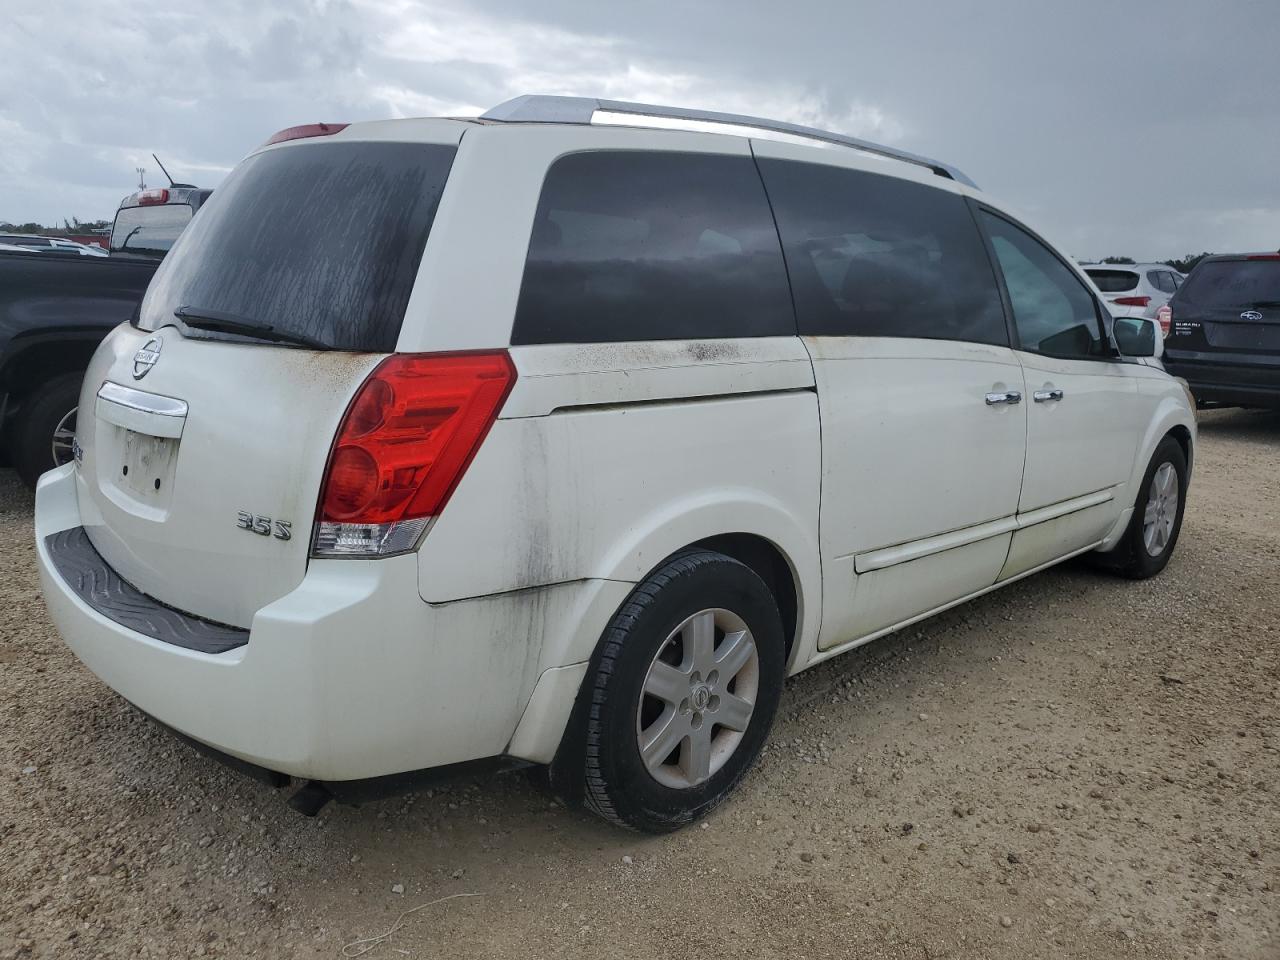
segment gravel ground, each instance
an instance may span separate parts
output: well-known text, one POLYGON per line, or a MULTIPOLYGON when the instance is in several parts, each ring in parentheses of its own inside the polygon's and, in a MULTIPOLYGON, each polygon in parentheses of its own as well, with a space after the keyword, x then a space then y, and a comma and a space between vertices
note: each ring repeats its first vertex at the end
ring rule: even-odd
POLYGON ((1224 410, 1205 415, 1188 513, 1177 555, 1162 577, 1143 583, 1116 582, 1077 562, 1050 571, 817 668, 789 683, 771 745, 737 797, 702 825, 666 838, 631 836, 557 805, 517 774, 356 808, 331 806, 313 821, 289 811, 281 794, 238 777, 161 733, 95 679, 63 647, 46 619, 33 566, 31 499, 7 471, 0 473, 0 524, 5 610, 0 623, 0 956, 337 957, 351 941, 385 932, 403 911, 426 904, 370 956, 698 958, 723 954, 791 958, 1280 957, 1280 416, 1224 410))

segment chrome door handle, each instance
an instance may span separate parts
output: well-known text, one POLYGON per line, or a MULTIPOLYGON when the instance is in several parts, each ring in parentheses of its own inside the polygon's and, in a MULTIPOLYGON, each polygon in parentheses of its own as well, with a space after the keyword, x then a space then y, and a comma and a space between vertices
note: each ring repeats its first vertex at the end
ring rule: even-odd
POLYGON ((1022 398, 1022 394, 1017 391, 1006 391, 1004 392, 991 392, 986 394, 985 401, 987 405, 1006 404, 1016 404, 1021 402, 1022 398))
POLYGON ((1034 402, 1058 401, 1063 399, 1064 393, 1062 389, 1039 390, 1033 392, 1034 402))

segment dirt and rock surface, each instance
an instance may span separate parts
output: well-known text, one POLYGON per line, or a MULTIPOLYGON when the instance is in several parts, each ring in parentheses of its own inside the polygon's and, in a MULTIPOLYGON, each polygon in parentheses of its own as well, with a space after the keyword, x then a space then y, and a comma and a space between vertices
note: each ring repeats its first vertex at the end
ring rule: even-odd
POLYGON ((46 619, 33 566, 31 499, 7 471, 0 473, 0 566, 0 957, 338 957, 352 941, 384 932, 405 911, 423 904, 371 957, 699 957, 726 955, 789 958, 1280 957, 1280 416, 1225 410, 1203 416, 1200 452, 1179 551, 1163 576, 1144 583, 1117 582, 1076 563, 1049 571, 790 680, 770 747, 738 796, 697 827, 660 839, 627 834, 557 805, 517 774, 355 808, 332 806, 310 821, 286 808, 285 795, 243 779, 161 733, 95 679, 63 647, 46 619))

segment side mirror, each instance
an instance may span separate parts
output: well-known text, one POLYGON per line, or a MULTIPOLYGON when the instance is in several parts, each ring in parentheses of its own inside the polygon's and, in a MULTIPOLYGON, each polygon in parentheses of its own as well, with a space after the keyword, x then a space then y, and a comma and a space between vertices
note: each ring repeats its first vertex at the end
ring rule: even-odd
POLYGON ((1136 358, 1157 357, 1162 355, 1163 340, 1157 321, 1145 318, 1129 317, 1116 317, 1113 322, 1113 334, 1117 345, 1124 356, 1136 358))

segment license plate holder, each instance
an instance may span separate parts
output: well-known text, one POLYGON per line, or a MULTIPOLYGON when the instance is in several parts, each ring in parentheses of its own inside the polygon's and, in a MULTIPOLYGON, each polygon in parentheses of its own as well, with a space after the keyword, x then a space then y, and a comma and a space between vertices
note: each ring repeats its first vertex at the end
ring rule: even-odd
POLYGON ((116 483, 137 499, 154 502, 163 499, 168 500, 180 440, 176 438, 158 437, 124 428, 120 472, 116 483))

